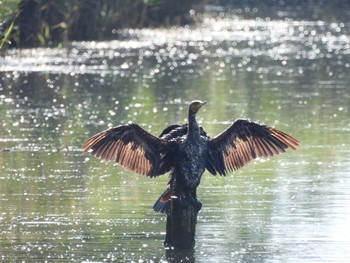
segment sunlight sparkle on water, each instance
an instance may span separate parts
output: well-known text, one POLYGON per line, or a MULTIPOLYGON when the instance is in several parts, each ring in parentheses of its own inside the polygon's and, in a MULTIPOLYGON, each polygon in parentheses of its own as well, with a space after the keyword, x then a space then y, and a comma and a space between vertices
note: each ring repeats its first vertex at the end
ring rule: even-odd
POLYGON ((350 40, 348 24, 319 21, 255 19, 247 20, 225 17, 207 18, 199 26, 164 29, 140 29, 119 31, 120 40, 97 42, 73 42, 68 48, 56 49, 43 48, 5 51, 0 58, 0 204, 1 259, 5 261, 42 261, 47 260, 89 262, 168 262, 168 258, 179 256, 163 248, 165 217, 152 211, 152 205, 167 186, 167 175, 152 179, 134 174, 112 163, 102 162, 83 153, 81 147, 82 143, 95 133, 121 124, 136 123, 154 135, 159 135, 166 125, 186 122, 188 103, 194 99, 208 100, 208 104, 198 115, 198 121, 212 137, 228 128, 236 118, 241 117, 267 124, 292 134, 301 141, 300 149, 266 160, 257 160, 250 165, 225 177, 204 175, 198 191, 203 207, 199 215, 196 233, 197 242, 196 251, 181 256, 192 258, 197 262, 321 262, 349 262, 349 255, 343 252, 350 246, 350 205, 349 86, 349 58, 350 40))

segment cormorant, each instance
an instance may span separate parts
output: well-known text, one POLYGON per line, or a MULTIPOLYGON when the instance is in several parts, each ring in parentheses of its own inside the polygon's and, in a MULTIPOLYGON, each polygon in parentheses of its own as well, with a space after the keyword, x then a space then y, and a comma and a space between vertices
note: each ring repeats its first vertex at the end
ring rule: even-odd
POLYGON ((300 142, 288 134, 265 125, 261 125, 244 119, 237 119, 228 129, 211 139, 198 124, 195 117, 198 110, 207 102, 197 101, 192 101, 189 106, 188 115, 188 124, 180 125, 171 125, 164 130, 158 138, 149 133, 136 124, 121 125, 101 132, 88 139, 83 145, 84 152, 89 152, 96 157, 108 161, 112 161, 132 171, 151 177, 155 177, 170 172, 168 187, 153 206, 154 210, 158 212, 170 212, 170 197, 175 196, 184 200, 184 206, 188 201, 194 202, 199 211, 202 205, 197 198, 196 191, 202 175, 206 169, 213 175, 219 174, 224 176, 228 172, 239 169, 257 157, 267 158, 285 152, 286 148, 296 149, 300 142))

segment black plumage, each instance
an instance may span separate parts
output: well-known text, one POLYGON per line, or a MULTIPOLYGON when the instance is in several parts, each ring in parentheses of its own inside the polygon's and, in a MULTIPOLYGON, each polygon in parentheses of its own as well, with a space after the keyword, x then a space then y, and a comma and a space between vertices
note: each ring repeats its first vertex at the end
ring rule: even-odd
POLYGON ((155 211, 164 212, 169 212, 169 200, 171 196, 176 196, 190 202, 196 202, 199 209, 201 205, 196 196, 196 191, 202 175, 206 169, 212 174, 226 175, 230 171, 239 169, 257 157, 267 158, 282 153, 288 148, 296 149, 299 144, 298 140, 285 133, 265 125, 261 125, 244 119, 238 119, 225 131, 211 139, 196 121, 195 116, 198 111, 206 102, 194 101, 189 105, 188 118, 188 124, 180 125, 175 124, 166 128, 159 137, 155 137, 136 124, 123 125, 103 131, 93 136, 83 144, 84 151, 89 152, 98 158, 109 161, 113 161, 130 170, 147 176, 154 177, 170 172, 170 179, 166 191, 162 194, 153 207, 155 211))

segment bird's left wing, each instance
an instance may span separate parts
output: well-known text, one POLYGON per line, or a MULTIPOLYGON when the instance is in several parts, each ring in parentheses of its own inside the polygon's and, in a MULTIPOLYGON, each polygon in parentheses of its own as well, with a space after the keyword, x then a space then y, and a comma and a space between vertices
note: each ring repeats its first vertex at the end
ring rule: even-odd
POLYGON ((258 157, 266 158, 285 152, 285 149, 290 148, 295 150, 299 143, 297 139, 283 132, 265 125, 261 125, 247 120, 238 119, 226 130, 208 142, 209 152, 208 164, 217 172, 222 175, 225 175, 227 171, 236 170, 244 166, 254 159, 258 157))
POLYGON ((167 151, 168 142, 152 135, 144 130, 136 124, 129 124, 116 127, 103 131, 93 136, 83 143, 83 148, 84 152, 91 152, 91 154, 100 159, 108 161, 113 161, 130 170, 147 176, 153 177, 159 175, 162 157, 167 151))

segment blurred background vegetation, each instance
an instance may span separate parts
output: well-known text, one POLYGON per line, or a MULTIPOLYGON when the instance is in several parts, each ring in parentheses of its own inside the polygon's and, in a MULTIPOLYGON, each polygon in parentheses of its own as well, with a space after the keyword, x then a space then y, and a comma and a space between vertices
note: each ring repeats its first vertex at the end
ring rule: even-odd
POLYGON ((104 40, 118 38, 118 29, 128 28, 153 27, 192 24, 205 12, 214 12, 218 14, 224 11, 232 12, 232 14, 247 17, 265 17, 283 19, 287 12, 289 16, 317 20, 327 16, 328 20, 340 20, 349 21, 350 13, 350 0, 335 0, 331 1, 321 0, 188 0, 80 0, 73 1, 65 0, 0 0, 0 47, 16 47, 20 48, 29 47, 49 46, 60 47, 65 41, 104 40), (335 10, 343 10, 341 17, 335 10))
POLYGON ((2 0, 0 12, 1 30, 3 45, 21 47, 55 46, 59 46, 66 40, 98 40, 116 38, 118 28, 134 27, 181 25, 191 23, 190 9, 197 4, 198 0, 103 0, 99 1, 91 0, 79 0, 75 1, 61 0, 2 0))

